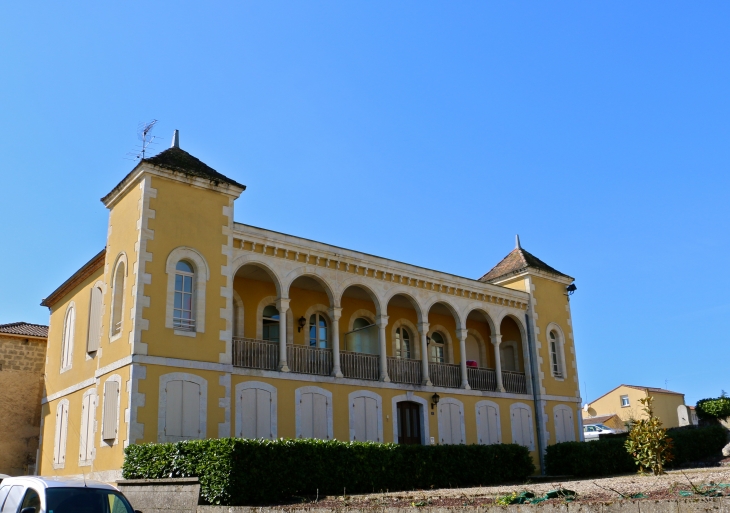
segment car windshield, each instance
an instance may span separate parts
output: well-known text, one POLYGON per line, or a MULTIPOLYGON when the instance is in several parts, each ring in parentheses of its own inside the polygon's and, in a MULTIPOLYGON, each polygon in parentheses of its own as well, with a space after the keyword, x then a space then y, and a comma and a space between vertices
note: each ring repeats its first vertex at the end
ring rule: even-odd
POLYGON ((120 493, 113 490, 73 487, 75 488, 48 488, 46 492, 47 504, 46 510, 50 513, 134 513, 127 500, 120 493))

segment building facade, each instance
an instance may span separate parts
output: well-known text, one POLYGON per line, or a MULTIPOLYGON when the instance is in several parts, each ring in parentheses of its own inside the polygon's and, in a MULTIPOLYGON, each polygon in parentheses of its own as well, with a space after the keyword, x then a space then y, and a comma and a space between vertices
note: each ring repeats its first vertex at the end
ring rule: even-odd
POLYGON ((110 211, 106 248, 42 302, 51 310, 46 391, 43 401, 42 474, 90 474, 109 481, 118 477, 127 443, 174 441, 209 437, 314 438, 424 444, 521 443, 530 449, 537 464, 546 445, 582 436, 578 380, 567 289, 573 281, 518 246, 482 279, 468 279, 235 222, 233 204, 246 187, 218 173, 178 147, 176 137, 171 148, 141 163, 101 200, 110 211))
POLYGON ((15 475, 35 474, 35 464, 38 451, 39 432, 41 417, 41 402, 44 380, 44 374, 48 326, 18 322, 0 325, 0 474, 15 475))
POLYGON ((586 405, 583 412, 584 422, 588 423, 590 418, 598 416, 616 415, 623 424, 625 429, 636 421, 648 418, 639 400, 650 396, 654 398, 653 405, 655 416, 661 420, 664 427, 669 428, 692 424, 697 424, 685 404, 684 394, 660 388, 629 385, 622 384, 604 395, 586 405))

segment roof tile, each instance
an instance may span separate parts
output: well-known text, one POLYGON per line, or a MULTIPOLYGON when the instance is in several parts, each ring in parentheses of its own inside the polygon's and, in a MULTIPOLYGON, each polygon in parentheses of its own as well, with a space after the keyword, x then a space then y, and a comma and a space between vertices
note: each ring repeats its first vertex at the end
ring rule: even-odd
POLYGON ((17 322, 13 323, 5 324, 0 325, 0 334, 7 334, 25 336, 47 338, 48 336, 48 326, 44 325, 40 325, 23 322, 17 322))
POLYGON ((487 273, 478 280, 487 283, 510 274, 517 274, 529 268, 534 268, 552 274, 572 279, 571 277, 558 271, 519 246, 510 252, 506 257, 487 273))

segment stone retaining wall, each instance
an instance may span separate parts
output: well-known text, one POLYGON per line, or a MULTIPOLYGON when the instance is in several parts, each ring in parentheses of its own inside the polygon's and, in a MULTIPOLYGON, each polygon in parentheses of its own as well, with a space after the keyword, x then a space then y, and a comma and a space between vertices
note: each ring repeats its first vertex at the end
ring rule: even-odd
POLYGON ((130 502, 134 509, 146 513, 196 513, 198 506, 200 491, 200 486, 198 478, 171 478, 169 479, 153 479, 121 480, 117 482, 117 486, 130 502))

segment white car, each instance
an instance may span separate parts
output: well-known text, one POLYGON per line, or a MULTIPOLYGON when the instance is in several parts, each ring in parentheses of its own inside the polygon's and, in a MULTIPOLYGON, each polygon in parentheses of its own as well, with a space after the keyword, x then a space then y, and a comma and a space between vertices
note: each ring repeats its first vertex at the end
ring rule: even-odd
POLYGON ((600 424, 594 424, 590 425, 585 425, 583 429, 584 429, 584 437, 585 441, 598 440, 601 434, 614 434, 619 432, 619 431, 609 428, 604 425, 600 424))
POLYGON ((115 487, 103 483, 87 480, 57 477, 28 477, 10 477, 2 480, 0 484, 0 513, 140 513, 134 511, 129 502, 115 487))

